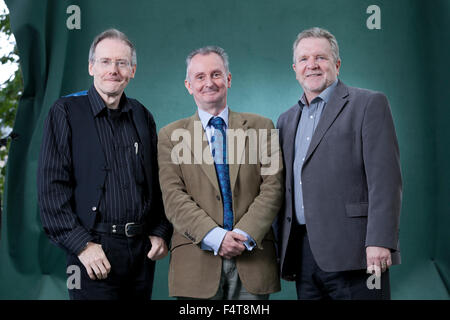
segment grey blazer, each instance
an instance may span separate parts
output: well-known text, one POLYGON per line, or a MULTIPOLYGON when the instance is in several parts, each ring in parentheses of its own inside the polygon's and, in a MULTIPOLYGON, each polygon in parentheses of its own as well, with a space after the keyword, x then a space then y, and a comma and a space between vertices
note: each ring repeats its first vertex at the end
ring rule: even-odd
MULTIPOLYGON (((366 246, 378 246, 391 249, 393 264, 400 264, 399 243, 398 239, 402 189, 402 182, 399 157, 399 149, 388 99, 381 93, 347 86, 339 81, 322 114, 319 123, 313 136, 301 171, 306 224, 311 248, 318 266, 325 271, 331 272, 366 269, 366 246)), ((280 142, 284 157, 286 191, 283 206, 277 220, 278 246, 282 277, 288 280, 295 279, 300 247, 297 240, 290 236, 295 217, 293 169, 295 136, 301 113, 300 105, 296 104, 280 116, 277 125, 280 131, 280 142)))

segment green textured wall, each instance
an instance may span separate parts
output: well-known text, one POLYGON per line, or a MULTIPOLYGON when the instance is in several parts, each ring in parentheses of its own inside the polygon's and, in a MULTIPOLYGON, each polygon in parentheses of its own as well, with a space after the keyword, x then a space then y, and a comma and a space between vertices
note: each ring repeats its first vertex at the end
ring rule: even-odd
MULTIPOLYGON (((342 62, 340 79, 349 85, 383 91, 389 98, 399 140, 404 186, 400 236, 403 264, 392 269, 392 298, 397 299, 448 299, 450 279, 449 194, 450 188, 449 151, 450 129, 447 123, 450 118, 448 81, 449 63, 450 0, 403 0, 389 1, 339 0, 306 1, 296 0, 243 0, 215 1, 209 0, 131 1, 5 0, 11 13, 11 23, 20 51, 25 82, 24 97, 21 101, 14 130, 22 137, 12 145, 9 158, 0 247, 0 299, 66 299, 64 253, 49 242, 41 230, 36 200, 36 170, 43 123, 50 106, 59 96, 87 89, 91 82, 87 69, 88 50, 93 37, 105 29, 115 27, 126 33, 137 47, 138 65, 136 76, 127 89, 127 95, 138 99, 151 110, 159 128, 177 119, 191 115, 196 109, 193 99, 184 88, 185 57, 192 49, 211 44, 222 46, 228 52, 233 80, 228 102, 232 110, 263 114, 275 122, 280 114, 297 101, 302 93, 292 70, 292 44, 298 32, 317 25, 329 30, 338 38, 342 62), (374 4, 381 8, 381 30, 370 30, 366 27, 367 7, 374 4), (81 30, 67 30, 67 6, 77 4, 81 10, 81 30)), ((168 258, 158 263, 154 291, 154 299, 168 299, 167 278, 168 258)), ((275 299, 295 299, 295 289, 292 283, 283 282, 283 290, 271 297, 275 299)))

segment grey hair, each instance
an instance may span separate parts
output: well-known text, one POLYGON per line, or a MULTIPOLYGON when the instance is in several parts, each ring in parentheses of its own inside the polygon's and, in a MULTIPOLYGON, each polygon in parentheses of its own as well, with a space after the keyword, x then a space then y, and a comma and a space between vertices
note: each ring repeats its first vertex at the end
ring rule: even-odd
POLYGON ((89 52, 89 62, 93 63, 95 60, 95 51, 97 46, 102 40, 107 39, 116 39, 120 40, 124 42, 130 47, 131 51, 131 65, 134 66, 137 64, 137 60, 136 51, 135 47, 125 34, 120 31, 116 29, 108 29, 95 37, 91 45, 89 52))
POLYGON ((199 48, 195 50, 190 53, 189 54, 186 59, 186 80, 188 80, 188 74, 189 66, 193 57, 199 54, 203 55, 207 55, 211 53, 214 53, 220 56, 223 62, 226 72, 227 76, 229 73, 229 62, 228 55, 223 48, 222 48, 218 46, 208 46, 200 48, 199 48))
POLYGON ((301 40, 307 38, 323 38, 327 40, 330 44, 333 58, 335 63, 340 60, 339 51, 339 47, 336 39, 334 35, 327 30, 317 27, 305 30, 298 34, 296 39, 293 45, 293 60, 295 64, 295 52, 298 45, 301 40))

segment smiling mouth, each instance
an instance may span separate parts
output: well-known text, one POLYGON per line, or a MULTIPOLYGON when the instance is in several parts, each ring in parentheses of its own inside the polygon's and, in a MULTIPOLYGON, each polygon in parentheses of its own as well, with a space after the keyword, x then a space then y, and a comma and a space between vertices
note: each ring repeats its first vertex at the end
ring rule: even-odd
POLYGON ((310 77, 315 77, 323 75, 321 74, 310 74, 306 76, 307 78, 310 77))

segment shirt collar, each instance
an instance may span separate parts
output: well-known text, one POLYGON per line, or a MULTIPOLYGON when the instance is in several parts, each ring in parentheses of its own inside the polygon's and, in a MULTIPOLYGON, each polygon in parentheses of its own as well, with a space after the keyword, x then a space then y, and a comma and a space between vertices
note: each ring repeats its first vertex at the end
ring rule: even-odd
MULTIPOLYGON (((93 112, 94 116, 97 116, 103 112, 107 112, 107 108, 103 100, 97 91, 94 85, 92 85, 88 91, 88 95, 90 99, 91 104, 91 108, 93 112)), ((119 103, 119 108, 120 108, 122 112, 128 112, 132 109, 131 108, 130 104, 125 94, 125 92, 123 92, 119 103)))
MULTIPOLYGON (((203 127, 205 129, 208 127, 210 119, 214 117, 214 115, 212 115, 209 113, 199 108, 198 109, 198 114, 203 127)), ((228 104, 223 111, 217 116, 220 117, 224 120, 227 128, 228 126, 228 117, 229 111, 228 104)))
MULTIPOLYGON (((333 83, 318 95, 313 101, 316 100, 318 98, 322 99, 325 103, 328 103, 328 101, 336 86, 337 86, 338 80, 337 78, 333 83)), ((307 105, 306 101, 306 97, 304 93, 299 101, 299 105, 303 108, 303 106, 307 105)), ((311 104, 312 102, 312 101, 310 102, 311 104)))

